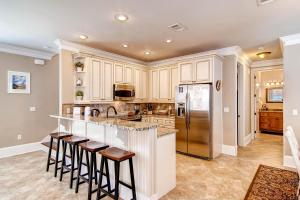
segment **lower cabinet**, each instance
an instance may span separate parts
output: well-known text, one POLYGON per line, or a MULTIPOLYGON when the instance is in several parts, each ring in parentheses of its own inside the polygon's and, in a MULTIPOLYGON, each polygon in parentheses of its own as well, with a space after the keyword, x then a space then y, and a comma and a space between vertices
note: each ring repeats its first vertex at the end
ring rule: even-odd
POLYGON ((262 111, 261 111, 259 113, 259 128, 261 132, 268 132, 283 133, 283 112, 262 111))

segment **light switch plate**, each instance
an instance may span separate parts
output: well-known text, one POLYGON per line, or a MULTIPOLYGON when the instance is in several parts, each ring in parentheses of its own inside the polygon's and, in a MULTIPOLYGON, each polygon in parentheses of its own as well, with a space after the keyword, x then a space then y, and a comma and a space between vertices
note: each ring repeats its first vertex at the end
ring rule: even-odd
POLYGON ((293 117, 294 116, 298 116, 298 110, 297 109, 293 109, 292 112, 293 117))
POLYGON ((230 111, 229 107, 224 107, 224 111, 225 113, 229 113, 230 111))
POLYGON ((31 107, 28 109, 32 112, 35 112, 36 111, 36 107, 31 107))

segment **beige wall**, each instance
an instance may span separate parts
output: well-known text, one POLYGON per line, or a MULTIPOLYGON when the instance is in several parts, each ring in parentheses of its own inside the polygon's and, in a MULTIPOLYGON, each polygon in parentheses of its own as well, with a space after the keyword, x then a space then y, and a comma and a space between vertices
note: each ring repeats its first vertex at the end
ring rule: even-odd
POLYGON ((47 116, 58 112, 58 74, 59 56, 55 56, 51 61, 47 61, 45 66, 34 65, 34 58, 5 53, 0 53, 0 95, 1 101, 0 108, 1 112, 0 119, 0 148, 22 144, 36 142, 40 141, 53 130, 55 129, 57 124, 56 120, 51 119, 47 116), (31 94, 7 94, 7 70, 17 71, 30 72, 31 74, 31 94), (33 112, 28 111, 30 106, 35 106, 37 110, 33 112), (17 140, 17 135, 22 134, 22 140, 17 140))
POLYGON ((261 108, 262 104, 266 104, 269 109, 283 109, 283 103, 266 103, 266 89, 270 87, 265 86, 265 83, 276 80, 277 81, 282 82, 283 80, 283 70, 273 70, 271 71, 266 71, 258 72, 258 76, 260 85, 258 89, 259 89, 258 93, 259 99, 259 107, 257 108, 261 108))
POLYGON ((60 88, 60 104, 69 104, 74 102, 74 96, 75 96, 74 92, 74 87, 73 68, 74 70, 73 63, 72 52, 67 50, 62 49, 60 53, 60 66, 59 70, 60 76, 60 84, 59 82, 60 88))
MULTIPOLYGON (((292 116, 292 110, 297 109, 300 114, 300 86, 299 82, 300 78, 299 79, 300 71, 300 44, 295 45, 287 46, 284 47, 284 84, 285 82, 284 90, 284 127, 292 126, 294 130, 297 137, 298 141, 300 141, 300 115, 297 116, 292 116)), ((286 142, 284 142, 285 148, 285 155, 289 154, 289 148, 286 142)))
POLYGON ((237 58, 234 54, 229 56, 225 56, 223 62, 223 107, 227 107, 229 108, 229 112, 225 113, 224 111, 223 113, 223 144, 225 145, 234 146, 236 145, 237 135, 237 58))

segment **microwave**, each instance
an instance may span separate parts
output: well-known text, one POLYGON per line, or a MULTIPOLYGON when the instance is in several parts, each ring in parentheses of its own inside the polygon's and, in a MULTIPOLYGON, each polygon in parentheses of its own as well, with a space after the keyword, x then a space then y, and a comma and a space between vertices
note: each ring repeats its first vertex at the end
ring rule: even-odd
POLYGON ((113 87, 113 94, 114 100, 127 101, 129 101, 134 100, 135 96, 135 89, 133 85, 127 84, 114 84, 113 87))

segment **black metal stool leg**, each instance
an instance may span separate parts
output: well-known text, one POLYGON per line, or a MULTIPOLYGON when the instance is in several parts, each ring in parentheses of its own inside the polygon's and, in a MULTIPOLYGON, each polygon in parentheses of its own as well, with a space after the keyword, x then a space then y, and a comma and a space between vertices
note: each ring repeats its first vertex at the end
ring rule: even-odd
POLYGON ((75 193, 78 193, 79 188, 79 184, 81 172, 82 163, 83 155, 83 150, 81 147, 79 159, 78 170, 77 178, 76 182, 76 186, 75 193))
POLYGON ((62 181, 62 179, 64 171, 65 161, 66 157, 66 153, 67 143, 64 142, 63 147, 63 152, 62 159, 61 168, 60 177, 60 181, 62 181))
POLYGON ((108 187, 108 191, 110 194, 111 190, 110 177, 109 173, 108 162, 108 161, 105 157, 104 159, 105 167, 106 178, 108 187))
POLYGON ((97 157, 96 159, 96 153, 92 153, 93 158, 94 162, 93 160, 94 166, 94 173, 95 183, 97 186, 97 179, 98 181, 97 172, 97 159, 96 161, 97 157))
POLYGON ((71 172, 70 177, 70 188, 74 187, 73 186, 73 182, 74 170, 75 157, 75 154, 76 148, 74 144, 72 151, 71 158, 71 170, 70 174, 71 172))
POLYGON ((119 174, 120 166, 120 162, 116 161, 114 161, 115 169, 115 192, 114 199, 117 200, 119 199, 119 174))
POLYGON ((101 195, 102 183, 103 172, 104 160, 103 156, 102 155, 100 167, 99 180, 97 193, 97 197, 96 199, 98 200, 99 199, 101 195))
POLYGON ((53 141, 53 137, 51 137, 50 142, 49 150, 48 153, 48 157, 46 170, 48 173, 50 164, 52 149, 53 141))
POLYGON ((132 158, 130 158, 129 161, 130 172, 131 182, 132 192, 133 200, 136 200, 136 190, 135 185, 134 174, 133 165, 132 158))
POLYGON ((56 168, 58 168, 59 154, 60 143, 60 139, 58 139, 57 142, 57 148, 56 152, 55 165, 54 173, 54 177, 57 177, 57 173, 58 169, 56 168))
POLYGON ((93 171, 94 161, 93 163, 94 159, 94 157, 92 153, 91 152, 90 159, 89 173, 88 175, 89 179, 87 180, 89 180, 88 187, 88 200, 91 200, 92 190, 93 173, 93 171))

